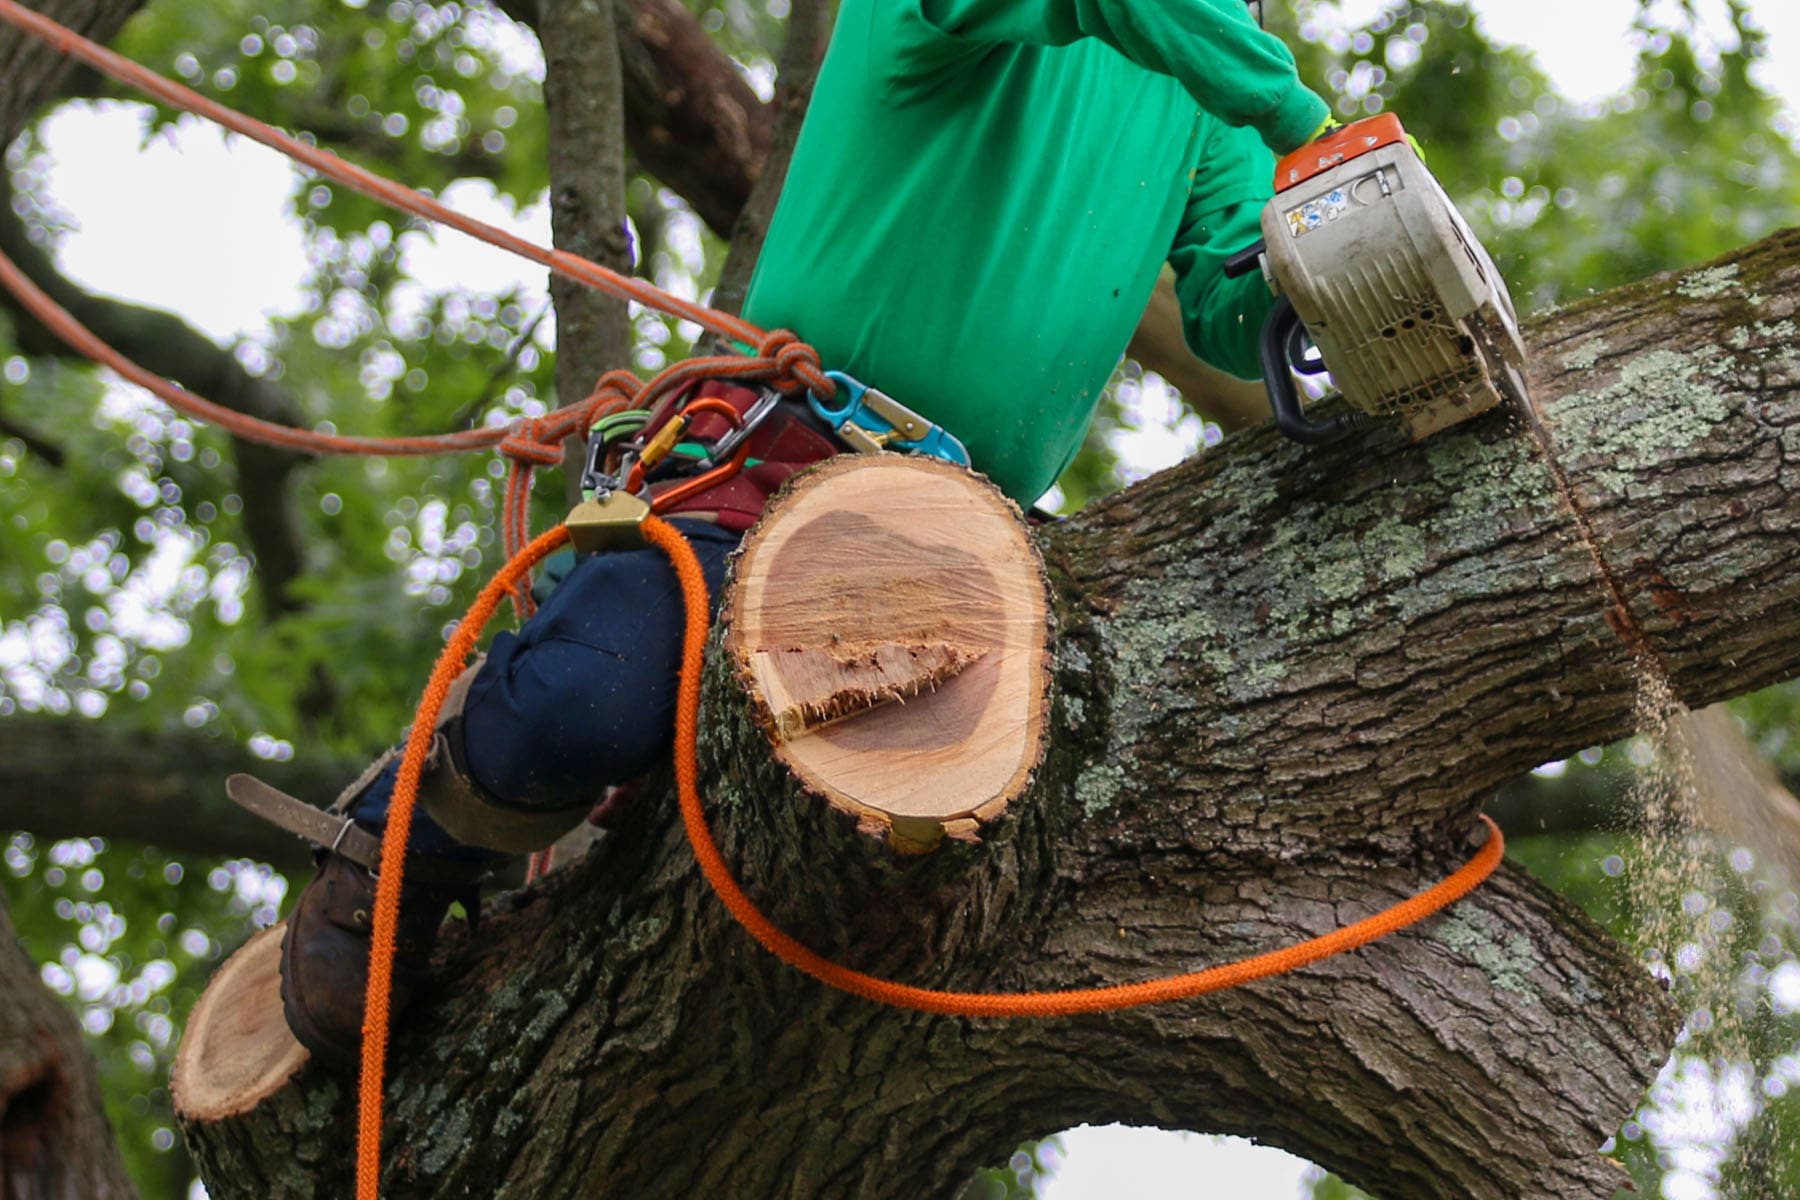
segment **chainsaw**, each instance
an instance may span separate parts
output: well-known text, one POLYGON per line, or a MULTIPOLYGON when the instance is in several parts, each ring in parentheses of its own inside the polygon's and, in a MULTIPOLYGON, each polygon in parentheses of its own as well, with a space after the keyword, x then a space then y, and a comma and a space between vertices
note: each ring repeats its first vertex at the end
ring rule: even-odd
POLYGON ((1277 166, 1276 192, 1262 214, 1263 241, 1226 261, 1225 274, 1240 277, 1259 267, 1278 298, 1261 333, 1260 360, 1278 430, 1302 442, 1321 443, 1375 420, 1394 419, 1415 442, 1508 401, 1526 404, 1523 344, 1510 294, 1490 258, 1409 142, 1397 117, 1385 113, 1342 127, 1284 157, 1277 166), (1326 374, 1355 411, 1320 421, 1307 416, 1295 377, 1326 374))

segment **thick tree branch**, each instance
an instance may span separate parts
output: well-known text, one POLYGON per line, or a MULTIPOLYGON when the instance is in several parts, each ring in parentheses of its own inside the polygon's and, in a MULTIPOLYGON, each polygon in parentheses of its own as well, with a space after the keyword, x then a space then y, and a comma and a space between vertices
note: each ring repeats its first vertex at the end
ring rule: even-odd
MULTIPOLYGON (((613 0, 573 0, 551 6, 539 15, 539 34, 546 60, 545 100, 548 117, 553 239, 557 249, 580 255, 620 273, 630 273, 631 253, 626 230, 623 99, 613 0)), ((549 284, 557 321, 556 385, 561 404, 571 404, 588 394, 605 371, 630 367, 630 322, 625 301, 554 274, 549 284)), ((586 439, 578 433, 564 443, 565 463, 580 463, 586 439)), ((579 469, 565 469, 565 494, 571 505, 580 499, 579 469)))
MULTIPOLYGON (((612 6, 618 43, 628 147, 641 167, 673 190, 721 237, 728 237, 759 176, 776 122, 774 108, 757 99, 736 63, 710 40, 694 14, 677 0, 617 0, 612 6)), ((513 19, 536 28, 541 44, 550 45, 545 22, 556 20, 558 5, 542 6, 530 0, 499 0, 498 7, 513 19)))
MULTIPOLYGON (((0 29, 0 91, 0 147, 12 142, 41 106, 55 96, 72 68, 71 60, 40 40, 7 26, 0 29)), ((108 43, 130 16, 143 6, 143 0, 33 0, 29 7, 98 42, 108 43)))
POLYGON ((17 439, 28 452, 37 456, 52 468, 61 468, 66 458, 64 450, 54 442, 24 423, 0 415, 0 437, 17 439))
POLYGON ((307 845, 228 802, 222 780, 236 771, 257 774, 278 787, 322 805, 363 768, 361 762, 318 755, 280 764, 258 759, 238 744, 196 732, 131 733, 106 723, 74 719, 13 716, 5 720, 6 755, 0 757, 0 829, 29 831, 42 839, 101 836, 153 845, 172 852, 206 856, 256 858, 285 871, 304 871, 311 863, 307 845))
MULTIPOLYGON (((1530 332, 1551 459, 1523 425, 1503 414, 1414 447, 1392 432, 1309 450, 1254 432, 1041 532, 1060 626, 1054 740, 1037 782, 987 840, 898 863, 798 790, 772 763, 729 672, 708 675, 704 792, 728 860, 778 922, 821 951, 867 971, 929 985, 1002 990, 1119 981, 1213 962, 1343 924, 1443 874, 1468 855, 1472 810, 1506 776, 1630 731, 1642 659, 1616 632, 1615 588, 1682 695, 1697 703, 1800 672, 1800 460, 1800 354, 1779 334, 1800 306, 1800 231, 1684 279, 1651 280, 1543 321, 1530 332), (1578 510, 1594 533, 1610 586, 1580 532, 1578 510)), ((971 1022, 892 1011, 827 991, 761 953, 706 894, 666 807, 641 803, 590 859, 500 912, 443 961, 443 989, 398 1038, 389 1095, 390 1144, 430 1149, 389 1159, 392 1192, 560 1195, 943 1195, 1017 1140, 1086 1118, 1241 1131, 1303 1152, 1385 1197, 1609 1197, 1620 1174, 1595 1154, 1670 1051, 1673 1011, 1635 958, 1579 914, 1510 869, 1444 916, 1308 971, 1176 1006, 1043 1024, 971 1022), (709 1130, 709 1154, 691 1153, 693 1129, 709 1130)), ((240 1120, 188 1131, 212 1180, 279 1195, 314 1194, 320 1148, 343 1144, 337 1083, 313 1071, 240 1120)))
POLYGON ((684 197, 704 221, 722 236, 728 236, 737 214, 749 198, 762 169, 776 121, 775 112, 756 97, 735 62, 712 43, 693 14, 677 0, 618 0, 616 6, 629 146, 639 165, 684 197))

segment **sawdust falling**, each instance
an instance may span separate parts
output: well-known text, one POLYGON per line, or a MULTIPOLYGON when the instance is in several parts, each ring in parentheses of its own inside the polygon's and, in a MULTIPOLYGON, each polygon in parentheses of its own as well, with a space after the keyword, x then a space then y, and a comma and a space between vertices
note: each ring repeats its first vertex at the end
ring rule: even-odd
POLYGON ((1786 956, 1793 939, 1772 933, 1746 952, 1741 913, 1751 913, 1763 929, 1792 928, 1771 903, 1771 892, 1791 903, 1800 836, 1770 836, 1772 807, 1748 763, 1735 772, 1698 771, 1696 755, 1707 756, 1708 738, 1676 691, 1667 667, 1642 626, 1558 457, 1542 414, 1528 401, 1515 408, 1573 522, 1568 539, 1584 548, 1596 565, 1607 621, 1631 653, 1636 685, 1635 736, 1627 750, 1633 768, 1622 825, 1634 838, 1628 861, 1620 861, 1635 938, 1649 969, 1667 982, 1684 1018, 1674 1054, 1625 1134, 1630 1139, 1649 1132, 1666 1173, 1663 1192, 1728 1200, 1768 1200, 1768 1180, 1795 1149, 1764 1111, 1763 1072, 1767 1069, 1768 973, 1761 963, 1786 956), (1756 865, 1750 847, 1769 850, 1760 881, 1746 886, 1756 865))
POLYGON ((1745 899, 1753 914, 1767 907, 1769 880, 1747 887, 1754 865, 1750 851, 1730 837, 1730 815, 1764 808, 1756 796, 1719 787, 1720 779, 1697 764, 1701 731, 1658 663, 1642 655, 1637 660, 1636 735, 1627 752, 1633 767, 1625 815, 1635 842, 1623 870, 1637 940, 1650 970, 1666 980, 1684 1017, 1675 1055, 1652 1091, 1649 1105, 1640 1115, 1668 1160, 1685 1157, 1670 1150, 1682 1142, 1716 1159, 1707 1165, 1688 1157, 1682 1169, 1713 1186, 1693 1193, 1729 1200, 1762 1200, 1763 1189, 1729 1186, 1720 1157, 1736 1157, 1730 1173, 1744 1180, 1768 1179, 1791 1150, 1767 1120, 1758 1128, 1761 1077, 1759 1024, 1770 1020, 1761 974, 1748 965, 1744 944, 1745 899))

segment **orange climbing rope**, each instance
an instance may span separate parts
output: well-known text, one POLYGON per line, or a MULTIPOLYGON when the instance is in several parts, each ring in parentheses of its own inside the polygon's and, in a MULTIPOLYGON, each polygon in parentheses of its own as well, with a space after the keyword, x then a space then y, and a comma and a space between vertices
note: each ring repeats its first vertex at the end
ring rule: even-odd
POLYGON ((437 718, 453 681, 462 670, 484 626, 503 600, 537 563, 568 541, 567 527, 559 525, 534 539, 487 583, 441 652, 428 680, 407 738, 383 836, 372 927, 371 951, 362 1042, 356 1169, 357 1200, 376 1200, 379 1194, 380 1132, 393 967, 406 852, 422 772, 433 740, 437 718))
MULTIPOLYGON (((778 928, 739 886, 710 832, 699 795, 697 745, 702 664, 710 620, 709 594, 699 561, 678 529, 652 515, 641 524, 644 539, 668 555, 682 589, 685 619, 675 730, 675 766, 680 810, 685 830, 705 878, 737 921, 762 945, 786 963, 832 987, 880 1003, 939 1014, 969 1017, 1052 1017, 1113 1010, 1199 996, 1293 970, 1364 945, 1413 924, 1464 897, 1495 871, 1505 851, 1500 829, 1482 814, 1490 836, 1471 860, 1434 886, 1354 924, 1286 948, 1190 973, 1117 986, 1030 993, 953 992, 906 985, 864 974, 826 959, 778 928)), ((374 920, 374 937, 364 1030, 357 1155, 357 1200, 377 1200, 380 1163, 380 1133, 392 964, 407 843, 422 769, 445 694, 508 588, 569 537, 561 525, 541 535, 487 585, 440 656, 415 715, 390 806, 383 843, 374 920)))
MULTIPOLYGON (((681 317, 714 333, 750 345, 760 345, 763 334, 756 326, 737 317, 676 297, 646 281, 623 275, 577 255, 547 248, 492 225, 460 213, 429 196, 342 159, 336 155, 210 99, 84 37, 52 19, 9 0, 0 0, 0 18, 70 56, 179 110, 198 115, 270 147, 333 180, 391 206, 444 225, 538 263, 552 271, 614 295, 681 317)), ((824 396, 833 395, 832 386, 815 365, 801 377, 824 396)))

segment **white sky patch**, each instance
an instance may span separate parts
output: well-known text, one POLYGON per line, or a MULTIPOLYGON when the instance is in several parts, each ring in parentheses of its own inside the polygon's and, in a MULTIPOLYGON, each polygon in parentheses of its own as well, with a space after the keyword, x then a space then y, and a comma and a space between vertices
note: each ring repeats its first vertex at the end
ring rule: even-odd
POLYGON ((1299 1200, 1310 1193, 1302 1185, 1311 1167, 1301 1159, 1242 1139, 1173 1133, 1161 1130, 1111 1125, 1079 1127, 1062 1135, 1065 1150, 1062 1162, 1038 1186, 1039 1200, 1084 1200, 1138 1196, 1181 1197, 1243 1197, 1247 1200, 1299 1200))
MULTIPOLYGON (((1494 40, 1529 47, 1559 90, 1575 100, 1598 100, 1629 84, 1639 49, 1629 30, 1637 12, 1637 0, 1471 0, 1482 30, 1494 40)), ((1757 22, 1769 33, 1769 58, 1756 69, 1758 83, 1783 97, 1790 113, 1800 112, 1800 5, 1790 0, 1752 0, 1750 8, 1757 22)), ((1735 44, 1724 0, 1697 0, 1703 28, 1716 39, 1735 44)), ((1384 0, 1342 0, 1334 6, 1345 25, 1367 22, 1385 6, 1384 0)), ((1679 8, 1672 0, 1659 0, 1651 15, 1663 24, 1676 25, 1679 8)))
MULTIPOLYGON (((418 314, 428 294, 460 289, 492 295, 519 288, 534 312, 547 292, 547 274, 543 267, 454 230, 415 225, 398 236, 403 271, 415 282, 395 289, 397 314, 410 317, 418 314)), ((464 179, 451 184, 439 198, 456 211, 525 238, 541 246, 549 246, 552 238, 550 211, 544 199, 518 209, 487 180, 464 179)), ((539 326, 538 340, 548 348, 554 346, 552 315, 539 326)))
POLYGON ((1178 397, 1159 376, 1149 372, 1139 380, 1122 380, 1117 391, 1124 425, 1106 434, 1107 447, 1119 457, 1121 478, 1128 483, 1173 466, 1191 456, 1206 440, 1206 421, 1185 409, 1178 397))
POLYGON ((1771 972, 1767 985, 1774 1009, 1778 1014, 1787 1015, 1800 1011, 1800 963, 1790 960, 1782 963, 1771 972))
POLYGON ((221 343, 267 332, 266 314, 296 315, 304 307, 300 283, 307 269, 303 236, 286 209, 294 178, 286 159, 265 147, 231 136, 199 118, 184 118, 177 129, 143 142, 149 110, 137 104, 71 104, 51 115, 42 126, 42 141, 54 159, 48 182, 50 196, 76 226, 56 254, 61 268, 73 280, 101 293, 179 312, 188 322, 221 343))

